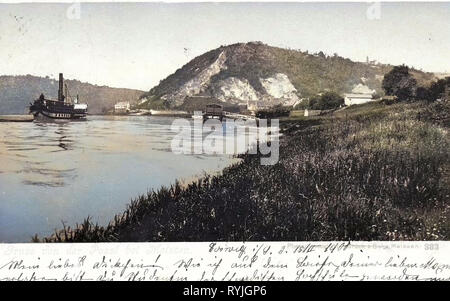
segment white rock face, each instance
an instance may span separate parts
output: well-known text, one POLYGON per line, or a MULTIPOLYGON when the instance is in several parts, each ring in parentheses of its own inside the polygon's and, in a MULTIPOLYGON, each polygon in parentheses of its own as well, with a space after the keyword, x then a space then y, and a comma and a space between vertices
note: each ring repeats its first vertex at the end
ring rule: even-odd
MULTIPOLYGON (((259 92, 254 89, 247 79, 240 79, 236 77, 229 77, 214 83, 213 87, 213 97, 223 102, 234 103, 236 104, 249 101, 256 101, 270 105, 278 104, 291 105, 297 103, 299 99, 296 93, 297 91, 285 74, 279 73, 272 77, 259 79, 266 93, 259 92)), ((200 94, 206 90, 211 83, 211 77, 226 69, 226 56, 224 51, 218 57, 216 61, 202 71, 196 76, 187 82, 176 91, 172 93, 163 96, 162 98, 169 101, 172 106, 176 106, 181 105, 186 97, 200 94)))
POLYGON ((285 104, 291 104, 298 102, 298 97, 296 93, 297 91, 295 87, 292 84, 286 74, 281 73, 277 73, 274 77, 264 78, 266 79, 259 79, 262 85, 268 94, 274 98, 283 99, 285 104))
POLYGON ((141 100, 139 100, 138 104, 142 104, 148 101, 147 97, 142 98, 141 100))
POLYGON ((221 70, 226 69, 225 60, 226 62, 226 56, 224 51, 218 57, 216 61, 203 70, 196 76, 187 82, 179 89, 175 92, 161 97, 164 99, 168 99, 172 104, 176 105, 180 105, 183 103, 185 96, 193 96, 202 92, 208 85, 210 83, 211 77, 219 73, 221 70))
POLYGON ((214 97, 222 101, 225 101, 235 103, 242 101, 254 100, 258 100, 258 94, 246 79, 242 80, 234 77, 230 77, 218 82, 214 92, 214 97))

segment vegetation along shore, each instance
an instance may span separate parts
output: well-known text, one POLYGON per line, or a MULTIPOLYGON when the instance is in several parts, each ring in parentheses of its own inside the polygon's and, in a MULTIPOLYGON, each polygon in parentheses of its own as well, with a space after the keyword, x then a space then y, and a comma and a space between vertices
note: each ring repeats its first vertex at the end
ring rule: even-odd
POLYGON ((151 241, 212 241, 290 240, 450 240, 450 169, 449 146, 450 102, 407 101, 390 104, 379 101, 354 106, 323 116, 304 117, 293 114, 280 120, 283 134, 280 143, 280 161, 274 166, 260 166, 259 155, 241 154, 242 161, 227 168, 219 175, 206 176, 188 185, 175 184, 133 199, 125 211, 117 216, 106 226, 94 225, 89 218, 73 228, 66 227, 45 238, 34 237, 32 241, 53 242, 151 241))

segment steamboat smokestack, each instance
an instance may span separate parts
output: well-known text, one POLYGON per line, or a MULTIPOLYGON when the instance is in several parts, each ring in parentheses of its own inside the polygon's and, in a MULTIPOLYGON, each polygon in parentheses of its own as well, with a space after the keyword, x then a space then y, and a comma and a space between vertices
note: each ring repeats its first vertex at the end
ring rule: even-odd
POLYGON ((58 101, 64 101, 63 90, 63 74, 61 73, 59 73, 59 82, 58 97, 58 101))

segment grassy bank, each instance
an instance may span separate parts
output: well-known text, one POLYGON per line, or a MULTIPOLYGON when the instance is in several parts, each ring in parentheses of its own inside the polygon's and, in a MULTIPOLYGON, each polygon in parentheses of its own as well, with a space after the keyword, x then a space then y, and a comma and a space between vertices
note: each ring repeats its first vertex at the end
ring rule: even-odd
POLYGON ((41 241, 51 242, 58 241, 84 242, 91 241, 178 241, 237 240, 447 240, 450 236, 450 175, 449 140, 450 105, 439 103, 430 104, 420 103, 387 105, 372 103, 346 109, 329 116, 285 118, 281 123, 284 135, 280 143, 280 160, 275 166, 262 166, 257 155, 243 155, 242 162, 225 169, 221 175, 205 177, 187 186, 176 184, 139 197, 131 202, 126 211, 105 227, 92 224, 88 219, 74 229, 66 228, 41 241))

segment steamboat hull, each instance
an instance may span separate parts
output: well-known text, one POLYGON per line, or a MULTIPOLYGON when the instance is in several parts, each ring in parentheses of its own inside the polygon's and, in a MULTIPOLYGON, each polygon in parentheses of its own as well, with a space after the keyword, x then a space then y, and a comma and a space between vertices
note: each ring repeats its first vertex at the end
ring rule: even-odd
POLYGON ((34 115, 36 119, 41 120, 50 120, 48 119, 55 120, 78 120, 83 121, 81 120, 86 120, 86 115, 80 114, 76 114, 58 113, 50 112, 43 110, 42 111, 36 112, 34 115))
POLYGON ((87 113, 85 109, 75 109, 74 105, 62 103, 57 101, 47 100, 37 100, 30 108, 31 113, 37 117, 40 115, 47 118, 54 119, 66 119, 70 120, 77 119, 81 120, 86 119, 87 113))

